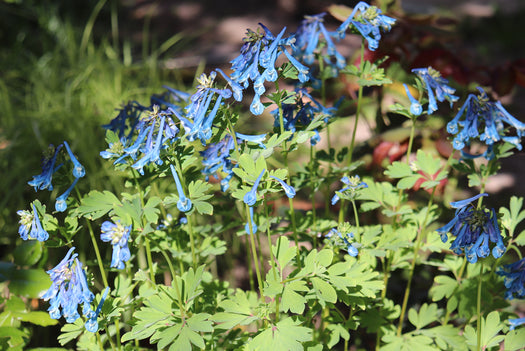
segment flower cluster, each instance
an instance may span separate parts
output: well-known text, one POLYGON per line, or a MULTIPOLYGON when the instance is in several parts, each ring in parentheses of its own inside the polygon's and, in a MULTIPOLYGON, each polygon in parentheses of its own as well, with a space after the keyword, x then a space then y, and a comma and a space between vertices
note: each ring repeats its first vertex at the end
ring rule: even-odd
POLYGON ((497 272, 498 274, 504 277, 504 283, 507 290, 505 296, 506 299, 513 299, 514 297, 521 298, 525 298, 525 259, 522 259, 516 262, 505 266, 501 268, 497 272))
POLYGON ((235 147, 233 138, 229 135, 226 135, 222 140, 216 143, 209 144, 206 150, 200 152, 203 159, 202 163, 204 167, 202 171, 208 181, 211 175, 218 179, 218 173, 220 170, 227 175, 221 179, 221 190, 224 191, 228 190, 230 180, 233 176, 233 168, 237 166, 232 163, 230 157, 230 152, 235 147))
POLYGON ((453 147, 458 150, 462 150, 466 146, 470 144, 470 140, 476 138, 485 143, 489 148, 487 152, 483 155, 488 159, 492 159, 494 155, 492 151, 493 144, 501 140, 511 143, 520 150, 522 149, 521 142, 521 138, 525 133, 525 124, 519 121, 508 113, 498 100, 498 102, 490 101, 486 93, 482 88, 478 88, 480 95, 469 94, 465 102, 455 117, 447 125, 447 131, 455 136, 453 140, 453 147), (513 127, 517 135, 511 136, 505 135, 508 127, 513 127), (461 131, 459 127, 462 127, 461 131))
POLYGON ((321 46, 320 42, 321 34, 324 39, 324 43, 326 46, 326 55, 323 55, 324 62, 330 66, 335 76, 337 72, 346 66, 346 60, 337 50, 331 37, 339 39, 339 34, 336 32, 329 32, 324 25, 324 17, 327 13, 323 13, 306 17, 301 23, 295 34, 296 41, 293 46, 293 55, 301 61, 308 65, 313 64, 317 53, 321 46))
POLYGON ((331 198, 331 204, 334 205, 340 200, 340 197, 344 195, 344 198, 355 199, 359 190, 369 187, 366 183, 361 181, 358 175, 350 177, 345 176, 340 180, 347 186, 337 191, 335 195, 331 198))
POLYGON ((347 30, 352 25, 367 41, 369 50, 373 51, 377 49, 381 38, 380 28, 384 31, 390 31, 391 27, 395 22, 395 19, 382 14, 381 10, 375 6, 371 6, 364 2, 359 2, 354 8, 350 16, 341 24, 337 30, 340 38, 344 38, 347 30))
POLYGON ((266 89, 263 84, 267 81, 273 82, 277 80, 278 74, 275 65, 277 59, 283 52, 291 64, 297 69, 299 81, 303 83, 309 80, 308 72, 308 68, 302 64, 287 51, 286 47, 291 45, 296 39, 292 36, 283 38, 286 27, 275 37, 268 28, 261 24, 264 33, 256 32, 248 30, 247 35, 243 40, 245 42, 241 49, 241 54, 231 61, 233 73, 230 76, 232 81, 246 89, 252 81, 255 94, 250 107, 250 111, 255 115, 260 115, 264 110, 264 106, 260 100, 261 95, 265 93, 266 89))
POLYGON ((63 316, 68 323, 72 323, 80 317, 78 310, 79 305, 82 305, 82 314, 88 319, 92 316, 93 312, 90 305, 94 298, 93 293, 89 290, 87 282, 86 274, 82 267, 82 263, 77 258, 77 254, 72 254, 75 248, 72 247, 61 262, 55 267, 47 272, 50 276, 52 283, 51 287, 46 291, 42 297, 43 300, 50 301, 50 307, 48 308, 51 318, 58 319, 63 316))
POLYGON ((355 257, 358 255, 358 251, 357 246, 355 243, 351 243, 349 239, 353 239, 354 237, 353 233, 347 233, 344 235, 338 230, 336 228, 332 228, 325 236, 327 238, 334 238, 334 234, 338 234, 337 235, 343 242, 349 255, 353 257, 355 257))
POLYGON ((100 237, 102 241, 111 243, 113 248, 112 255, 111 266, 120 269, 125 268, 125 262, 129 260, 131 256, 128 244, 130 234, 132 226, 123 226, 118 219, 116 223, 108 221, 103 222, 101 229, 101 235, 100 237))
MULTIPOLYGON (((436 100, 442 102, 446 100, 450 103, 450 106, 459 99, 457 96, 453 95, 456 91, 448 85, 448 80, 442 77, 440 72, 430 67, 426 68, 422 68, 412 69, 412 72, 416 73, 423 85, 426 89, 428 98, 428 114, 430 115, 438 109, 436 100)), ((409 98, 411 97, 408 92, 409 98)), ((413 104, 412 98, 411 103, 413 104)))
POLYGON ((32 204, 32 212, 25 210, 20 210, 16 213, 21 217, 19 221, 20 225, 18 232, 23 240, 33 239, 37 239, 39 241, 45 241, 49 238, 49 234, 43 229, 38 213, 34 204, 32 204))
POLYGON ((457 254, 461 254, 463 250, 469 263, 477 263, 478 257, 482 258, 486 257, 490 254, 489 241, 496 244, 492 250, 492 254, 494 258, 498 258, 502 256, 506 249, 502 239, 497 220, 497 215, 494 209, 490 210, 483 208, 477 208, 471 205, 472 202, 483 196, 488 196, 486 192, 464 200, 450 203, 456 210, 454 218, 444 226, 436 230, 441 236, 441 240, 445 243, 448 239, 447 232, 456 237, 449 248, 457 254))

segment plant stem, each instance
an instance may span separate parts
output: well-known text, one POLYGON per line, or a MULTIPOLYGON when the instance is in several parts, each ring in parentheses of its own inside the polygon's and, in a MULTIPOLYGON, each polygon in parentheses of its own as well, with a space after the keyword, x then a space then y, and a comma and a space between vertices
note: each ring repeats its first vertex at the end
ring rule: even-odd
POLYGON ((410 295, 411 283, 415 269, 417 258, 420 248, 424 231, 432 205, 435 192, 437 187, 434 187, 433 189, 427 205, 425 216, 418 231, 413 253, 413 259, 411 263, 407 285, 404 296, 403 300, 399 322, 397 330, 397 336, 401 335, 403 324, 404 318, 406 311, 409 295, 410 295))
POLYGON ((311 195, 312 217, 312 230, 314 234, 314 239, 313 237, 314 244, 313 248, 317 248, 317 232, 316 213, 315 190, 315 183, 314 179, 316 179, 317 173, 314 169, 315 165, 314 161, 315 161, 314 151, 313 153, 314 148, 313 145, 310 145, 310 162, 311 180, 312 178, 311 185, 311 192, 310 197, 311 195))
MULTIPOLYGON (((273 254, 271 236, 270 227, 270 223, 267 224, 266 232, 268 240, 268 243, 270 251, 270 258, 271 268, 270 268, 273 273, 273 277, 276 281, 278 278, 277 274, 277 270, 275 262, 275 258, 273 254)), ((276 297, 275 302, 276 305, 275 310, 275 322, 276 324, 279 320, 279 307, 280 301, 278 297, 276 297)), ((263 199, 263 204, 265 213, 265 217, 268 221, 269 217, 268 208, 266 201, 266 198, 263 199)))
POLYGON ((481 293, 482 285, 483 265, 483 261, 481 261, 480 265, 480 269, 478 285, 477 296, 477 317, 478 315, 477 322, 477 350, 480 351, 482 350, 481 339, 482 325, 482 321, 483 317, 481 311, 481 293))
POLYGON ((258 284, 261 299, 263 299, 263 286, 262 282, 260 269, 259 265, 259 261, 256 248, 254 236, 256 235, 253 232, 252 220, 250 216, 249 207, 246 203, 245 208, 247 221, 250 233, 249 235, 250 239, 251 247, 252 249, 253 261, 255 268, 258 284))

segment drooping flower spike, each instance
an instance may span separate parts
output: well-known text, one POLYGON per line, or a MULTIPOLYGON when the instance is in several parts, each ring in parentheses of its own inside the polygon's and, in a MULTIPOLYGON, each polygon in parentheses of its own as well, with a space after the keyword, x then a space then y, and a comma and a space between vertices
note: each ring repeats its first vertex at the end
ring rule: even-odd
POLYGON ((258 177, 254 183, 252 189, 245 194, 243 198, 244 203, 245 203, 250 206, 252 206, 256 203, 257 197, 257 196, 256 192, 260 181, 262 177, 266 171, 266 169, 263 169, 258 177))
POLYGON ((75 178, 80 178, 84 176, 85 174, 85 170, 84 168, 77 159, 71 150, 67 141, 64 141, 64 146, 65 146, 71 160, 73 164, 73 169, 72 173, 75 178))
POLYGON ((465 102, 455 117, 447 125, 447 129, 448 133, 455 135, 453 141, 453 147, 459 151, 470 144, 471 139, 477 139, 489 146, 501 140, 508 142, 514 145, 518 150, 522 149, 521 142, 521 138, 525 133, 525 124, 519 121, 508 113, 498 100, 498 102, 490 101, 487 95, 483 89, 478 87, 480 95, 469 94, 465 102), (516 135, 506 135, 506 128, 511 127, 515 130, 516 135))
POLYGON ((280 183, 288 198, 293 198, 296 194, 296 192, 293 186, 289 185, 281 179, 275 176, 270 176, 270 178, 272 178, 276 180, 280 183))
POLYGON ((123 226, 119 220, 115 223, 108 221, 102 222, 100 239, 105 242, 110 242, 112 245, 112 254, 111 267, 114 267, 118 269, 125 269, 125 263, 129 260, 131 256, 128 243, 132 226, 123 226))
POLYGON ((483 196, 488 196, 484 193, 467 199, 451 203, 452 207, 457 209, 454 218, 444 226, 436 230, 441 236, 441 240, 445 243, 448 239, 447 233, 450 233, 456 237, 449 248, 457 254, 465 253, 468 262, 473 263, 477 262, 478 258, 482 258, 487 257, 490 253, 489 243, 491 242, 496 244, 491 251, 494 258, 498 258, 502 256, 506 249, 499 228, 497 220, 497 215, 494 209, 489 210, 485 208, 477 208, 470 204, 483 196))
POLYGON ((34 187, 35 191, 47 189, 50 191, 53 190, 52 179, 53 174, 62 166, 60 165, 55 167, 56 160, 58 153, 63 146, 63 144, 59 144, 55 149, 53 145, 49 145, 47 152, 44 156, 42 162, 42 173, 38 175, 34 176, 32 180, 27 183, 34 187))
POLYGON ((442 102, 446 100, 449 102, 451 107, 453 103, 459 99, 456 95, 453 95, 456 90, 447 85, 449 81, 442 77, 440 72, 430 67, 426 68, 412 69, 412 72, 416 73, 421 80, 427 92, 429 102, 428 107, 428 114, 430 115, 438 109, 436 100, 442 102))
POLYGON ((258 228, 254 221, 253 207, 251 206, 249 206, 249 216, 248 221, 245 225, 245 230, 248 235, 253 234, 257 232, 258 228), (250 228, 250 221, 251 223, 251 231, 250 228))
POLYGON ((48 310, 52 319, 59 319, 62 315, 68 323, 72 323, 79 318, 78 307, 82 304, 82 312, 84 316, 88 317, 91 310, 90 305, 94 298, 94 296, 89 289, 87 283, 86 274, 82 268, 82 264, 77 258, 77 254, 72 254, 75 248, 72 247, 61 262, 54 268, 46 272, 50 275, 52 283, 51 287, 46 291, 42 297, 43 301, 50 301, 50 306, 48 310))
POLYGON ((361 1, 354 8, 350 16, 341 24, 337 30, 340 38, 344 38, 346 34, 346 30, 352 25, 367 41, 369 50, 373 51, 377 49, 381 38, 381 34, 380 29, 384 31, 390 31, 391 27, 395 22, 395 19, 382 14, 382 11, 378 8, 361 1))
POLYGON ((25 210, 20 210, 16 213, 21 217, 19 221, 20 225, 18 232, 23 240, 34 239, 41 241, 45 241, 49 238, 49 234, 44 230, 37 212, 36 208, 34 204, 32 204, 32 212, 25 210))
POLYGON ((328 238, 332 238, 334 234, 337 234, 346 246, 347 251, 350 256, 355 257, 358 255, 358 250, 354 243, 350 243, 349 239, 353 239, 354 237, 353 233, 348 233, 344 235, 338 230, 335 228, 333 228, 324 236, 328 238))
POLYGON ((56 211, 60 212, 64 212, 67 208, 67 204, 66 201, 70 193, 73 189, 78 181, 79 178, 75 178, 73 182, 69 188, 61 195, 56 199, 55 206, 56 211))
POLYGON ((507 265, 503 266, 502 268, 498 269, 496 273, 504 277, 504 283, 507 290, 505 294, 505 298, 509 300, 516 298, 525 298, 525 258, 514 263, 507 265))
POLYGON ((109 287, 106 287, 104 291, 100 301, 95 311, 90 311, 86 317, 89 319, 85 322, 85 328, 90 332, 95 333, 97 332, 99 327, 98 325, 98 321, 97 320, 109 291, 109 287))
POLYGON ((182 212, 186 212, 190 210, 192 207, 192 203, 190 199, 185 196, 180 180, 178 174, 173 165, 170 165, 170 167, 173 177, 175 181, 178 193, 179 201, 178 199, 177 206, 178 210, 182 212))

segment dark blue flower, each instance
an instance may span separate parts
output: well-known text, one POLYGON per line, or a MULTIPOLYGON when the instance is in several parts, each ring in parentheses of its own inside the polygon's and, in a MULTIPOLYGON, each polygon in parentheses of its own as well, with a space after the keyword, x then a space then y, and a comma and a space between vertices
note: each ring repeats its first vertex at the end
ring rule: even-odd
POLYGON ((354 237, 353 233, 348 233, 344 235, 338 230, 335 228, 333 228, 324 236, 328 238, 333 238, 336 233, 338 236, 343 242, 349 255, 355 258, 358 254, 358 250, 355 244, 351 243, 349 239, 353 239, 354 237))
POLYGON ((129 260, 131 256, 128 243, 132 226, 123 226, 118 219, 116 223, 108 221, 102 222, 100 239, 105 242, 110 242, 113 248, 112 255, 111 267, 114 267, 118 269, 125 269, 125 262, 129 260))
POLYGON ((53 189, 52 180, 52 176, 61 165, 55 167, 55 164, 58 153, 63 145, 61 144, 55 148, 54 148, 53 144, 49 146, 47 151, 43 158, 42 163, 42 173, 36 176, 33 176, 32 180, 27 183, 34 187, 35 191, 47 189, 51 191, 53 189))
POLYGON ((373 51, 377 49, 381 38, 380 28, 384 31, 390 31, 391 27, 395 22, 395 19, 382 14, 381 10, 375 6, 371 6, 364 2, 359 2, 354 8, 350 16, 341 24, 337 30, 339 34, 340 38, 344 38, 347 29, 351 25, 367 40, 368 44, 369 50, 373 51))
POLYGON ((525 259, 522 259, 514 263, 504 266, 497 271, 497 275, 498 274, 504 277, 504 283, 507 290, 505 294, 505 298, 509 300, 516 298, 525 298, 525 259))
POLYGON ((39 218, 38 213, 34 204, 32 204, 32 212, 25 210, 20 210, 16 213, 21 217, 19 221, 20 225, 18 232, 23 240, 34 239, 41 241, 45 241, 49 238, 49 234, 43 228, 39 218))
POLYGON ((522 150, 521 139, 525 132, 525 123, 520 122, 508 113, 499 101, 495 102, 490 101, 486 93, 481 87, 477 89, 481 92, 478 96, 470 94, 456 116, 447 125, 447 131, 451 134, 455 134, 453 145, 455 149, 460 150, 469 145, 471 140, 476 138, 490 146, 501 140, 508 142, 514 145, 518 150, 522 150), (509 126, 515 130, 516 135, 505 135, 509 126))
POLYGON ((67 204, 66 201, 70 193, 75 186, 78 181, 78 178, 75 178, 71 186, 61 195, 56 199, 55 206, 56 211, 60 212, 64 212, 67 208, 67 204))
POLYGON ((454 218, 444 226, 436 230, 441 236, 442 241, 445 242, 448 240, 447 232, 456 237, 449 248, 457 254, 461 254, 464 250, 467 260, 471 263, 476 263, 479 257, 483 258, 490 254, 489 242, 496 243, 492 250, 492 255, 496 258, 501 257, 506 249, 502 239, 497 220, 497 215, 494 209, 490 210, 483 208, 477 208, 470 204, 482 196, 488 196, 484 193, 467 199, 451 203, 451 206, 456 209, 454 218))
POLYGON ((289 185, 281 179, 275 176, 270 176, 270 178, 272 178, 276 180, 280 183, 288 198, 293 198, 296 194, 296 192, 293 186, 289 185))
POLYGON ((253 219, 254 218, 253 211, 253 207, 251 206, 249 206, 249 216, 248 221, 245 225, 245 230, 248 235, 256 233, 258 228, 253 219), (251 223, 251 231, 250 228, 250 221, 251 223))
POLYGON ((176 184, 179 199, 177 203, 177 207, 181 212, 185 212, 189 211, 192 207, 192 203, 190 199, 185 196, 179 177, 177 172, 173 166, 174 165, 170 165, 171 171, 176 184))
POLYGON ((366 183, 361 181, 359 176, 358 175, 350 177, 345 176, 341 178, 341 182, 343 182, 346 186, 336 192, 336 193, 331 200, 331 204, 334 205, 340 200, 340 196, 338 193, 344 194, 350 198, 354 198, 357 196, 357 192, 360 190, 369 187, 366 183))
POLYGON ((87 316, 91 310, 90 305, 94 298, 94 296, 89 289, 87 283, 86 274, 82 268, 82 264, 77 258, 77 254, 73 254, 74 246, 68 252, 62 261, 54 268, 46 272, 50 275, 52 283, 51 287, 46 291, 42 297, 43 300, 50 301, 50 307, 48 308, 51 318, 58 319, 63 316, 68 323, 72 323, 80 317, 77 306, 82 305, 83 316, 87 316))
POLYGON ((106 287, 101 297, 101 299, 95 311, 90 311, 86 317, 89 319, 85 322, 85 326, 86 330, 91 331, 89 332, 96 333, 98 330, 98 322, 97 320, 108 293, 109 291, 109 287, 106 287))
POLYGON ((255 181, 253 185, 251 190, 246 193, 243 198, 244 203, 245 203, 250 206, 252 206, 256 203, 257 197, 257 196, 256 192, 260 181, 262 177, 266 171, 266 169, 263 169, 258 177, 255 181))
POLYGON ((67 141, 64 141, 63 145, 64 144, 71 160, 73 164, 73 168, 72 173, 75 178, 79 178, 84 177, 85 173, 85 169, 84 168, 77 159, 72 152, 67 141))
POLYGON ((316 15, 308 16, 302 21, 295 35, 296 40, 293 46, 293 55, 303 62, 309 65, 313 64, 315 59, 315 54, 322 54, 319 51, 322 46, 320 46, 320 37, 322 36, 326 45, 326 53, 323 57, 324 62, 331 66, 335 76, 338 71, 346 66, 346 60, 337 50, 331 37, 338 38, 338 32, 328 32, 324 25, 324 17, 326 13, 322 13, 316 15))
POLYGON ((440 72, 430 67, 426 68, 412 69, 412 72, 416 73, 421 80, 425 89, 426 87, 429 102, 428 109, 428 114, 431 114, 437 110, 437 106, 436 99, 441 102, 445 100, 449 101, 450 106, 459 99, 458 97, 453 95, 456 90, 447 85, 448 81, 441 76, 440 72))

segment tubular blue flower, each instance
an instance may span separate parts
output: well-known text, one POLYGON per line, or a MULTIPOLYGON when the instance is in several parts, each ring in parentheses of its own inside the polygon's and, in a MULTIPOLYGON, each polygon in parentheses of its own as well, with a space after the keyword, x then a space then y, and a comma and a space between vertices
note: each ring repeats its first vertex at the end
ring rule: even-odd
POLYGON ((266 148, 263 142, 266 137, 266 134, 253 135, 249 135, 243 134, 236 132, 235 134, 237 138, 243 141, 250 142, 258 144, 261 148, 265 149, 266 148))
POLYGON ((508 265, 506 265, 496 271, 497 274, 504 277, 504 283, 507 290, 505 294, 505 298, 509 300, 516 298, 525 298, 525 258, 518 261, 508 265))
POLYGON ((55 164, 58 153, 63 145, 61 144, 54 148, 53 144, 49 146, 47 151, 44 155, 42 162, 42 173, 36 176, 33 176, 32 180, 27 183, 34 187, 35 191, 47 189, 50 191, 53 190, 52 179, 52 175, 62 166, 60 165, 55 168, 55 164))
POLYGON ((256 203, 257 197, 257 196, 256 192, 260 181, 263 175, 266 171, 266 169, 263 169, 258 177, 255 181, 251 190, 246 193, 243 198, 244 203, 245 203, 250 206, 252 206, 256 203))
POLYGON ((227 135, 218 143, 209 144, 206 150, 199 152, 203 158, 202 162, 204 166, 202 173, 206 176, 206 180, 209 180, 209 176, 213 176, 218 180, 218 174, 220 168, 226 175, 221 181, 221 190, 225 191, 228 189, 230 180, 233 176, 233 168, 238 166, 232 163, 230 157, 230 152, 235 147, 233 138, 229 135, 227 135))
POLYGON ((45 241, 49 238, 49 234, 44 230, 42 226, 39 218, 38 213, 34 204, 32 204, 32 212, 25 210, 20 210, 16 213, 22 218, 19 220, 20 226, 18 232, 23 240, 34 239, 41 241, 45 241))
POLYGON ((340 179, 347 186, 337 191, 335 195, 332 197, 331 202, 332 205, 335 205, 340 199, 341 194, 343 194, 349 199, 355 199, 355 198, 360 190, 369 187, 366 183, 361 181, 359 176, 358 175, 350 177, 345 176, 340 179))
POLYGON ((100 301, 95 311, 90 310, 91 314, 90 312, 86 317, 89 319, 85 322, 85 327, 89 332, 96 333, 98 330, 98 322, 97 320, 109 291, 109 287, 106 287, 104 291, 100 301))
POLYGON ((75 178, 71 186, 61 195, 56 199, 55 206, 56 211, 60 212, 64 212, 67 208, 67 204, 66 201, 70 193, 75 186, 78 181, 78 178, 75 178))
POLYGON ((410 92, 406 84, 403 84, 406 93, 411 103, 410 109, 410 113, 415 116, 417 116, 421 115, 422 111, 422 107, 418 100, 415 99, 410 92))
POLYGON ((513 330, 517 327, 522 325, 525 324, 525 317, 523 318, 513 319, 509 319, 509 323, 510 325, 509 329, 512 330, 513 330))
POLYGON ((375 6, 371 6, 364 2, 359 2, 354 8, 350 16, 341 24, 337 30, 340 38, 344 38, 347 30, 351 24, 367 41, 368 43, 369 50, 373 51, 377 49, 381 37, 380 28, 384 31, 390 31, 391 27, 395 22, 395 19, 382 14, 381 10, 375 6), (357 15, 357 10, 360 13, 357 15))
POLYGON ((190 199, 185 196, 178 174, 173 165, 170 165, 171 171, 176 184, 177 189, 178 193, 179 199, 177 203, 177 207, 181 212, 185 212, 189 211, 192 207, 192 203, 190 199))
POLYGON ((295 35, 296 40, 293 46, 293 55, 303 62, 309 65, 314 63, 316 53, 322 54, 319 50, 320 37, 322 33, 326 47, 326 54, 322 55, 326 64, 331 66, 335 76, 337 72, 345 67, 346 61, 342 55, 337 50, 331 37, 338 37, 337 32, 331 32, 327 31, 324 25, 324 17, 327 13, 322 13, 316 15, 308 16, 302 21, 295 35))
POLYGON ((353 233, 348 233, 344 235, 338 230, 335 228, 333 228, 324 236, 328 238, 333 238, 334 234, 337 234, 340 239, 342 240, 346 247, 347 252, 350 256, 355 257, 358 255, 358 250, 354 243, 350 243, 349 239, 353 239, 354 237, 353 233))
POLYGON ((490 101, 486 93, 482 88, 478 88, 480 94, 477 96, 473 94, 469 95, 457 114, 447 125, 447 132, 454 135, 453 146, 456 150, 461 150, 470 144, 471 139, 478 139, 489 147, 500 140, 513 144, 518 150, 522 150, 521 139, 525 132, 525 123, 520 122, 508 113, 499 101, 495 102, 490 101), (516 135, 506 135, 507 127, 511 127, 515 130, 516 135), (464 119, 460 119, 464 116, 464 119), (461 131, 459 127, 462 127, 461 131))
POLYGON ((245 229, 246 233, 250 235, 256 233, 258 228, 253 219, 254 218, 253 211, 253 207, 251 206, 249 206, 249 217, 248 221, 245 225, 245 229), (251 232, 250 229, 250 221, 251 223, 251 232))
POLYGON ((236 82, 223 72, 221 69, 217 68, 216 71, 219 72, 222 76, 228 83, 232 91, 234 99, 239 102, 242 101, 243 95, 242 91, 243 89, 241 85, 236 82))
POLYGON ((453 95, 456 90, 447 85, 449 81, 441 77, 440 72, 436 70, 431 67, 426 68, 412 69, 412 72, 416 73, 421 80, 427 91, 429 103, 428 108, 428 114, 431 114, 437 110, 437 106, 436 99, 442 103, 445 99, 450 103, 451 108, 453 103, 459 99, 458 97, 453 95))
POLYGON ((108 221, 103 222, 101 229, 101 235, 100 237, 102 241, 111 243, 113 248, 112 255, 111 267, 114 267, 118 269, 125 269, 125 262, 129 260, 131 256, 128 243, 132 226, 123 226, 118 219, 116 223, 108 221))
POLYGON ((288 198, 293 198, 296 194, 296 192, 293 186, 289 185, 285 182, 279 178, 275 176, 270 176, 270 178, 272 178, 276 180, 280 183, 288 198))
POLYGON ((84 168, 77 159, 72 152, 67 141, 62 142, 65 146, 71 160, 73 164, 73 169, 72 173, 75 178, 79 178, 84 177, 85 173, 85 169, 84 168))
POLYGON ((76 258, 78 254, 73 254, 74 246, 68 252, 62 261, 54 268, 46 272, 50 275, 52 283, 51 287, 46 291, 42 297, 43 301, 50 301, 50 307, 48 308, 51 318, 58 319, 63 316, 68 323, 72 323, 81 316, 78 311, 78 306, 82 304, 83 315, 87 316, 91 310, 90 305, 94 298, 94 296, 89 289, 87 283, 86 275, 82 267, 82 263, 76 258))
POLYGON ((143 168, 148 164, 155 163, 159 165, 163 163, 162 159, 160 157, 160 152, 161 148, 164 143, 165 139, 163 139, 164 135, 165 115, 160 118, 160 123, 155 141, 153 143, 153 136, 154 127, 150 128, 150 131, 146 143, 141 150, 145 155, 138 161, 132 165, 132 168, 137 169, 142 176, 144 173, 143 168))
POLYGON ((457 254, 461 254, 464 250, 467 260, 471 263, 476 263, 479 257, 484 258, 490 254, 489 243, 491 242, 496 244, 492 250, 493 257, 498 258, 502 256, 506 249, 502 239, 497 220, 497 215, 494 209, 490 210, 485 208, 477 208, 470 204, 482 196, 487 196, 487 194, 480 194, 471 198, 451 203, 452 207, 457 209, 454 218, 444 226, 436 230, 440 235, 443 242, 448 240, 447 232, 456 237, 449 248, 457 254))

